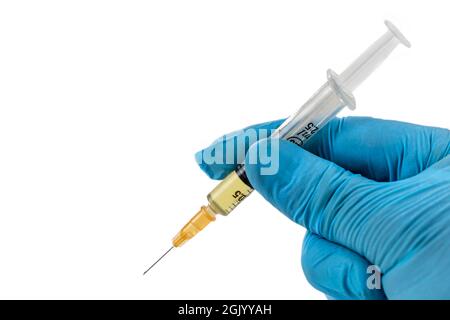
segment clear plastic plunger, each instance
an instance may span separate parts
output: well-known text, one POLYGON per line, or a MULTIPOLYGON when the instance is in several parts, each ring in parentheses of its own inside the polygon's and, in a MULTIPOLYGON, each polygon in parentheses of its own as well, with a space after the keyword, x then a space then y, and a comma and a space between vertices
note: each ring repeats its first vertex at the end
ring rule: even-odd
POLYGON ((385 34, 376 41, 364 52, 348 67, 339 76, 342 86, 348 91, 352 92, 379 66, 400 43, 409 48, 411 46, 410 43, 402 33, 389 21, 384 21, 388 29, 385 34))
POLYGON ((288 140, 302 147, 306 141, 315 133, 325 125, 345 107, 355 109, 355 100, 353 96, 353 92, 390 54, 399 44, 403 44, 407 47, 410 47, 410 43, 396 27, 390 21, 385 21, 388 30, 370 46, 351 64, 339 75, 330 69, 327 73, 328 77, 328 81, 295 113, 282 124, 274 133, 274 137, 288 140))

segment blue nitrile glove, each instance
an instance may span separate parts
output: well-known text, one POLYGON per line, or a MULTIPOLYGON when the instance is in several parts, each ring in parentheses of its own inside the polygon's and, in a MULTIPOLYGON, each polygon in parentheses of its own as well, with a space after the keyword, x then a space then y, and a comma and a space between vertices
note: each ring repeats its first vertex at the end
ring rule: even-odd
MULTIPOLYGON (((304 149, 286 141, 280 141, 280 166, 277 174, 270 176, 260 175, 260 165, 246 162, 246 171, 251 184, 266 199, 289 218, 307 228, 308 232, 304 241, 302 255, 302 264, 305 275, 314 287, 330 296, 340 299, 393 299, 450 299, 450 130, 427 127, 404 123, 366 118, 351 117, 334 120, 313 137, 304 149), (382 272, 382 289, 368 289, 377 285, 371 265, 376 265, 382 272)), ((220 179, 233 169, 235 165, 200 165, 211 178, 220 179)), ((249 128, 276 128, 283 121, 276 121, 249 128)), ((213 145, 195 155, 199 161, 204 152, 215 146, 213 145)), ((237 139, 239 132, 227 139, 237 139)))

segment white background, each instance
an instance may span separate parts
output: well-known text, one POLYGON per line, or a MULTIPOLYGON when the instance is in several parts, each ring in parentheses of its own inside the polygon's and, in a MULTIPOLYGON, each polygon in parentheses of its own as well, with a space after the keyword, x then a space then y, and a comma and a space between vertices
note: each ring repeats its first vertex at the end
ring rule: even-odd
POLYGON ((400 120, 434 126, 449 127, 448 76, 450 69, 450 25, 448 1, 206 1, 2 1, 0 5, 0 298, 254 298, 323 299, 323 295, 308 284, 302 273, 300 262, 303 229, 292 223, 255 194, 229 217, 220 219, 184 247, 173 252, 144 278, 141 273, 170 246, 171 238, 205 201, 205 195, 215 185, 197 167, 192 154, 222 134, 253 123, 284 117, 296 110, 325 80, 327 67, 340 72, 367 46, 385 31, 384 19, 391 19, 412 42, 412 49, 401 48, 356 92, 357 110, 351 114, 400 120))

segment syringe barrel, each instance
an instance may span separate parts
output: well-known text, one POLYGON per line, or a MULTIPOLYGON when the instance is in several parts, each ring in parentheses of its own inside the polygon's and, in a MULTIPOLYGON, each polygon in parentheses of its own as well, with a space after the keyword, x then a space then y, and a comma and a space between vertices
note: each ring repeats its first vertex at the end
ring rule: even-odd
POLYGON ((355 102, 351 93, 346 91, 340 82, 338 76, 332 70, 328 70, 328 80, 301 108, 284 122, 272 135, 275 138, 285 139, 298 145, 302 146, 318 131, 322 128, 344 108, 347 106, 351 109, 355 109, 355 102))
MULTIPOLYGON (((328 70, 328 80, 300 109, 283 123, 271 136, 275 138, 285 139, 298 145, 301 146, 328 123, 340 110, 347 106, 354 109, 354 101, 353 96, 346 91, 339 82, 339 78, 333 71, 328 70)), ((207 195, 210 210, 217 214, 227 215, 246 198, 252 193, 253 189, 246 175, 244 166, 240 165, 236 170, 232 172, 207 195)))
MULTIPOLYGON (((399 43, 410 46, 409 42, 392 23, 385 21, 388 31, 376 41, 339 76, 331 70, 328 71, 328 80, 297 112, 290 117, 273 133, 272 137, 287 140, 296 144, 302 146, 317 132, 321 129, 345 107, 355 109, 355 101, 351 91, 364 81, 387 57, 399 43)), ((253 189, 247 177, 243 165, 231 173, 209 193, 208 198, 209 206, 216 214, 227 215, 246 198, 250 195, 253 189)))

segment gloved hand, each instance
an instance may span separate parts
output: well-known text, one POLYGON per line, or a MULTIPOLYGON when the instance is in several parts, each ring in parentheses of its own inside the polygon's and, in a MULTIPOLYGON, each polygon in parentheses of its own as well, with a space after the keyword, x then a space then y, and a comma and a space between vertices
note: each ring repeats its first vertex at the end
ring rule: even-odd
MULTIPOLYGON (((276 175, 260 175, 260 164, 252 164, 246 161, 246 173, 253 187, 269 202, 288 217, 306 228, 308 232, 304 240, 302 255, 303 270, 309 282, 317 289, 332 297, 340 299, 450 299, 450 130, 426 127, 405 123, 367 118, 352 117, 333 120, 310 140, 303 149, 288 141, 280 141, 279 170, 276 175), (382 289, 370 289, 368 283, 374 269, 367 269, 372 265, 378 266, 382 274, 382 289)), ((236 165, 206 164, 200 163, 201 168, 213 179, 223 179, 236 165)), ((276 128, 281 124, 282 120, 253 126, 248 128, 276 128)), ((196 154, 198 162, 202 157, 202 153, 215 147, 214 144, 196 154)), ((242 131, 226 138, 236 140, 242 131)), ((214 143, 226 143, 222 140, 214 143)))

